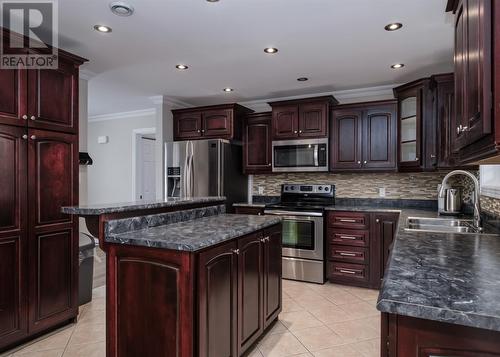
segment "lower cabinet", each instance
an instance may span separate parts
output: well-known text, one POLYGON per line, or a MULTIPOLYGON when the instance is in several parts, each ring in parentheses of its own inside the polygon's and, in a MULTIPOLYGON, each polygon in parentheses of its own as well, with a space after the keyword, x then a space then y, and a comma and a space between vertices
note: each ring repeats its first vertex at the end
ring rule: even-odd
POLYGON ((382 213, 330 211, 327 217, 327 257, 328 261, 327 274, 330 282, 370 288, 379 288, 385 269, 396 230, 399 213, 382 213))
POLYGON ((233 206, 236 214, 242 214, 259 215, 263 215, 264 213, 264 207, 260 207, 252 206, 253 207, 247 206, 233 206))
POLYGON ((199 278, 198 289, 200 293, 199 314, 199 357, 241 356, 262 334, 265 328, 269 326, 277 317, 281 309, 281 226, 276 226, 270 229, 248 235, 237 240, 203 252, 199 254, 198 274, 199 278))
POLYGON ((500 332, 469 327, 441 322, 421 319, 405 316, 382 313, 381 357, 446 357, 450 356, 457 357, 500 357, 500 332))

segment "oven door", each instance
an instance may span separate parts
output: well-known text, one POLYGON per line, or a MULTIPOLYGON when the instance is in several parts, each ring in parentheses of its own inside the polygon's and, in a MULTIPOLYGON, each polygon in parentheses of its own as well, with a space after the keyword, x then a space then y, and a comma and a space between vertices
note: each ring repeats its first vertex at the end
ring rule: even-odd
POLYGON ((278 215, 283 219, 282 224, 282 255, 285 257, 293 257, 316 260, 324 260, 323 222, 323 214, 318 212, 295 212, 272 210, 265 210, 265 215, 278 215))
POLYGON ((328 171, 328 139, 309 139, 305 140, 298 140, 276 141, 272 141, 272 152, 273 172, 288 172, 295 171, 299 172, 308 171, 328 171))

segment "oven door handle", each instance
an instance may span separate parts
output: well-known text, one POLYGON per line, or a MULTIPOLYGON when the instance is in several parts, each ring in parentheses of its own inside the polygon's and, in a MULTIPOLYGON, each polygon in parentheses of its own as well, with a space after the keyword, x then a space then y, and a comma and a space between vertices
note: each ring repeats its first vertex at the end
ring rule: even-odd
POLYGON ((316 212, 299 212, 301 211, 295 212, 286 211, 274 210, 264 210, 264 214, 274 215, 285 216, 292 216, 290 217, 297 216, 301 216, 318 217, 322 217, 324 213, 316 212))
POLYGON ((317 145, 314 145, 314 166, 317 167, 319 166, 319 158, 318 160, 319 154, 319 145, 315 144, 317 145))

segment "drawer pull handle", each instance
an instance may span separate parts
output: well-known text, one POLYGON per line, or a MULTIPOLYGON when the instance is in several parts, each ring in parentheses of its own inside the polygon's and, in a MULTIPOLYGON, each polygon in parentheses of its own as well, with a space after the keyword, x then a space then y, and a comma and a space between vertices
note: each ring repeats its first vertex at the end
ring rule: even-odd
POLYGON ((342 256, 344 256, 355 257, 356 255, 355 253, 341 252, 338 253, 342 256))
POLYGON ((353 236, 349 236, 341 235, 340 238, 341 239, 356 240, 357 238, 353 236))
POLYGON ((339 270, 341 273, 352 274, 356 274, 356 272, 351 270, 347 270, 341 269, 339 270))
POLYGON ((354 223, 358 222, 354 219, 340 219, 340 222, 354 223))

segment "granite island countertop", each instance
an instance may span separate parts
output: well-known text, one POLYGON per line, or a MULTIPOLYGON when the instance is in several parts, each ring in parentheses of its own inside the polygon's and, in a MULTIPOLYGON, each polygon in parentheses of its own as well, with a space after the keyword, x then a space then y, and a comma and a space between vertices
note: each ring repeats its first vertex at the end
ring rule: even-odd
POLYGON ((124 244, 176 250, 194 252, 262 229, 277 224, 281 222, 281 218, 274 216, 263 216, 251 215, 229 214, 222 213, 184 221, 120 233, 115 234, 111 233, 106 235, 105 239, 106 243, 124 244))
POLYGON ((169 207, 181 206, 210 203, 216 203, 225 201, 227 197, 217 196, 212 196, 208 197, 176 198, 172 197, 165 200, 145 201, 126 202, 118 203, 73 206, 67 207, 62 207, 61 212, 67 214, 71 214, 85 216, 99 215, 104 214, 125 212, 150 209, 169 207))

